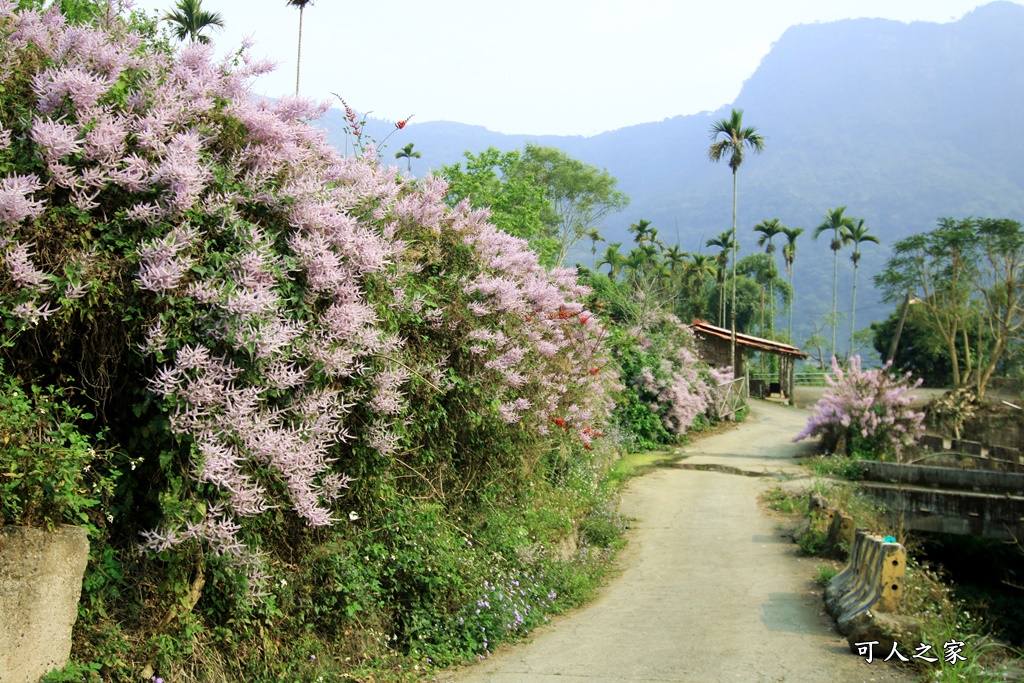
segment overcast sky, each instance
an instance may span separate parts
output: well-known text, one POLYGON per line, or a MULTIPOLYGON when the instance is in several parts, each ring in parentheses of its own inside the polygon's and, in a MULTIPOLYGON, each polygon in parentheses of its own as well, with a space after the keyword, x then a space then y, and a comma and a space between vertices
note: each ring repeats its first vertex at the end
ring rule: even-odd
MULTIPOLYGON (((634 124, 715 109, 732 101, 769 49, 789 26, 857 17, 879 17, 902 21, 954 22, 984 0, 731 0, 580 0, 314 0, 306 7, 303 32, 301 94, 318 99, 332 99, 332 91, 342 95, 355 110, 394 121, 414 114, 413 122, 444 120, 479 125, 504 133, 590 135, 634 124)), ((221 13, 227 28, 211 34, 219 52, 234 51, 246 35, 255 41, 254 53, 277 61, 278 71, 255 82, 255 92, 275 97, 294 92, 299 11, 282 0, 203 0, 203 8, 221 13)), ((175 0, 137 0, 136 7, 166 13, 175 0)))

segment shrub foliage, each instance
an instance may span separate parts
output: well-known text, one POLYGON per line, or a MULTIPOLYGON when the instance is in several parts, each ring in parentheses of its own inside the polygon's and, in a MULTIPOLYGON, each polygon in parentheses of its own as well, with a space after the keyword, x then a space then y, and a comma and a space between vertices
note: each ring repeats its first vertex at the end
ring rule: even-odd
MULTIPOLYGON (((311 124, 328 106, 292 96, 273 102, 253 98, 248 83, 270 67, 244 50, 215 63, 211 46, 195 43, 174 51, 156 38, 152 22, 98 3, 74 23, 55 6, 43 12, 0 0, 0 354, 3 358, 1 435, 16 446, 4 450, 4 522, 88 522, 94 546, 75 637, 75 660, 60 677, 127 680, 140 670, 205 679, 302 680, 405 661, 445 663, 485 653, 494 641, 522 633, 548 612, 574 603, 592 589, 621 529, 604 476, 615 447, 600 440, 619 387, 606 329, 590 310, 574 270, 543 267, 524 241, 501 232, 467 202, 447 207, 443 180, 407 178, 380 163, 372 146, 359 157, 341 157, 311 124), (37 500, 32 477, 56 481, 46 501, 37 500)), ((650 377, 647 404, 670 403, 677 384, 698 382, 694 357, 677 355, 650 377)), ((663 428, 679 434, 701 409, 691 404, 655 409, 663 428)))

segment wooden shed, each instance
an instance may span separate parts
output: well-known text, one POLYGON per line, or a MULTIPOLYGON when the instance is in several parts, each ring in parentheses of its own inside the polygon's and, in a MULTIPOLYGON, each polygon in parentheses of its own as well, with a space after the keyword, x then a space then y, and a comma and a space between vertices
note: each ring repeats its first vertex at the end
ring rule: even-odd
MULTIPOLYGON (((779 377, 777 383, 773 383, 767 388, 770 393, 779 393, 793 403, 793 393, 795 364, 798 359, 807 359, 808 355, 795 346, 744 334, 736 333, 736 367, 734 373, 735 378, 744 376, 747 355, 750 351, 765 352, 779 356, 779 377)), ((732 330, 715 326, 700 320, 695 320, 691 327, 696 337, 699 354, 704 361, 716 367, 729 366, 732 330)))

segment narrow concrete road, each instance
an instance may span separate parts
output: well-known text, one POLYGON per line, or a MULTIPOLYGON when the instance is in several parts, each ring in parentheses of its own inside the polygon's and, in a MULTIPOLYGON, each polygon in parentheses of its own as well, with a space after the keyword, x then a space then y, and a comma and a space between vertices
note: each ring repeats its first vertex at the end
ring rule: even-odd
POLYGON ((759 494, 779 482, 774 473, 798 473, 794 458, 809 446, 789 442, 806 425, 807 411, 755 401, 750 417, 738 428, 695 442, 681 462, 633 480, 622 498, 621 511, 635 519, 627 548, 619 556, 623 570, 594 602, 535 631, 531 642, 503 648, 488 659, 440 680, 501 683, 599 683, 683 681, 697 683, 735 682, 882 683, 909 682, 913 675, 877 660, 870 664, 852 654, 823 611, 820 590, 811 580, 819 561, 798 556, 793 543, 782 537, 775 521, 758 506, 759 494), (732 473, 705 469, 685 469, 695 465, 720 467, 732 473))

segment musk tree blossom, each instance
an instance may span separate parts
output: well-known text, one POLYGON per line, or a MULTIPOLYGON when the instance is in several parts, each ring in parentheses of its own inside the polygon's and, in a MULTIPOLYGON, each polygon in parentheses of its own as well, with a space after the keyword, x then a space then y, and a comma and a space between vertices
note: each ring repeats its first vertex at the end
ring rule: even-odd
POLYGON ((911 392, 921 384, 921 380, 911 381, 911 373, 898 377, 889 372, 889 365, 879 369, 862 370, 860 356, 853 356, 848 369, 842 368, 834 356, 832 360, 832 376, 825 375, 829 386, 817 404, 807 426, 793 441, 821 435, 823 447, 828 453, 844 449, 869 457, 902 456, 904 449, 913 444, 924 429, 924 413, 913 409, 911 392))
MULTIPOLYGON (((295 97, 272 103, 252 97, 249 82, 268 66, 247 56, 215 62, 211 48, 194 44, 171 56, 146 47, 121 24, 115 29, 69 27, 56 9, 42 14, 27 9, 0 23, 0 58, 27 68, 35 93, 27 118, 2 120, 0 148, 24 141, 44 164, 36 177, 25 172, 0 179, 0 236, 4 271, 27 292, 62 276, 61 289, 77 295, 83 272, 47 273, 32 262, 26 221, 73 206, 94 225, 88 233, 123 263, 138 263, 134 278, 145 307, 133 348, 156 357, 148 386, 166 412, 171 431, 191 455, 190 475, 210 499, 201 520, 169 514, 166 527, 148 534, 150 547, 171 549, 187 541, 205 542, 216 553, 254 557, 239 539, 247 519, 272 508, 287 508, 311 527, 342 522, 346 512, 336 503, 349 483, 344 464, 362 447, 387 459, 418 438, 415 400, 469 386, 480 401, 480 419, 521 424, 524 434, 550 435, 550 416, 557 413, 571 429, 559 429, 557 437, 591 445, 587 423, 608 416, 614 382, 604 373, 589 372, 609 364, 601 321, 585 311, 575 270, 543 268, 524 241, 501 232, 467 204, 446 208, 444 180, 433 176, 413 181, 381 163, 371 145, 357 157, 342 157, 308 121, 324 114, 327 105, 295 97), (434 282, 444 296, 424 295, 426 282, 434 282), (114 83, 127 84, 117 98, 109 95, 114 83), (478 346, 479 355, 461 352, 464 346, 478 346)), ((57 310, 45 302, 7 298, 0 303, 15 318, 39 325, 57 310)), ((13 11, 8 0, 0 0, 0 14, 13 11)))
POLYGON ((175 289, 181 279, 192 265, 191 258, 180 256, 199 238, 199 233, 194 227, 186 225, 175 229, 160 239, 145 243, 139 247, 140 267, 136 279, 139 288, 161 294, 165 294, 175 289))
POLYGON ((0 226, 5 228, 13 227, 27 219, 36 219, 45 209, 44 202, 28 198, 30 195, 41 190, 43 186, 36 175, 13 175, 0 179, 0 226))
POLYGON ((38 291, 44 291, 49 288, 46 273, 35 268, 31 260, 31 245, 19 243, 7 250, 4 256, 9 275, 17 286, 38 291))

